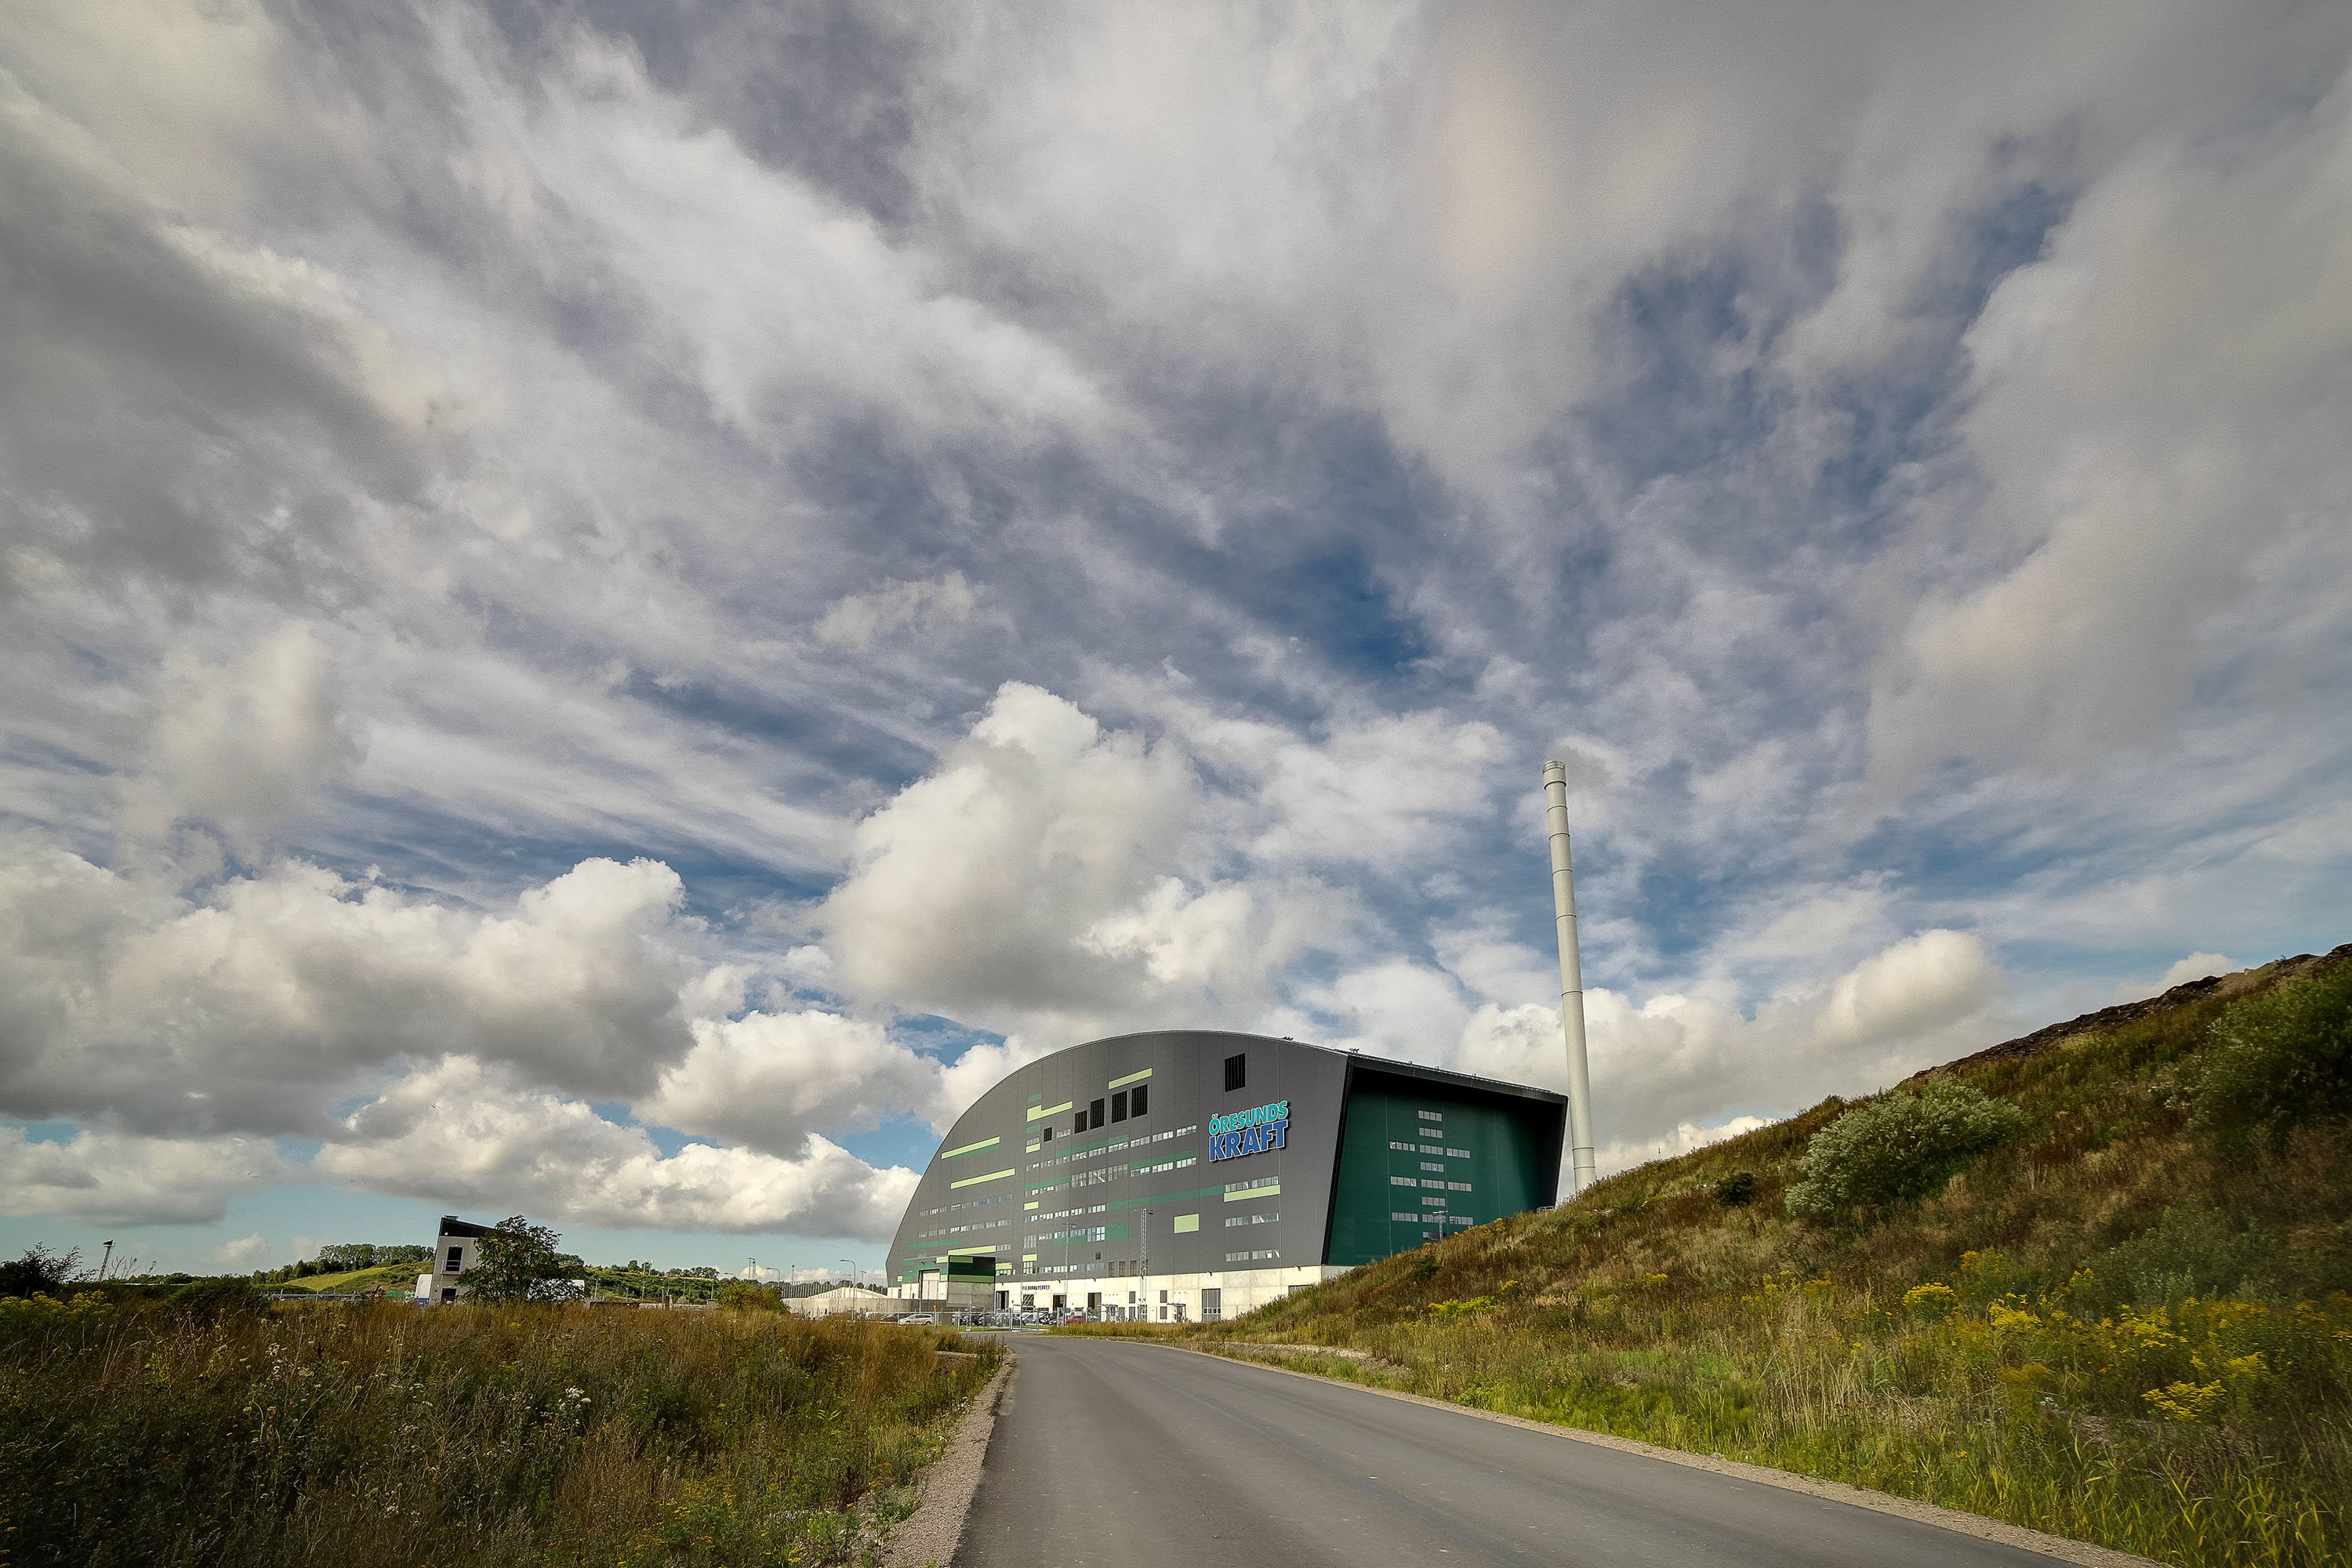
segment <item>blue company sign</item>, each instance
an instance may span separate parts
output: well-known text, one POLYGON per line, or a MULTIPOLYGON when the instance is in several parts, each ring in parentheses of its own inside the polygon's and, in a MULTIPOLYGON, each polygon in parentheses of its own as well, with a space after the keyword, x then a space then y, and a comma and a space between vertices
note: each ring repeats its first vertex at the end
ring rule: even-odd
POLYGON ((1209 1159, 1212 1163, 1285 1148, 1289 1118, 1289 1103, 1286 1100, 1242 1111, 1213 1117, 1208 1128, 1211 1133, 1209 1159))

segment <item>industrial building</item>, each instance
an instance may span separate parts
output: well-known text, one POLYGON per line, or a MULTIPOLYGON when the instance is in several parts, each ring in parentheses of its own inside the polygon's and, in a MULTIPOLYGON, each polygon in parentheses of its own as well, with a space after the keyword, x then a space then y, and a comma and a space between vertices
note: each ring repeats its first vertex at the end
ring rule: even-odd
POLYGON ((1556 1201, 1569 1101, 1549 1091, 1265 1037, 1181 1029, 1126 1035, 1073 1047, 1016 1069, 962 1114, 924 1174, 892 1243, 890 1294, 908 1306, 1080 1310, 1107 1321, 1217 1321, 1452 1232, 1556 1201))

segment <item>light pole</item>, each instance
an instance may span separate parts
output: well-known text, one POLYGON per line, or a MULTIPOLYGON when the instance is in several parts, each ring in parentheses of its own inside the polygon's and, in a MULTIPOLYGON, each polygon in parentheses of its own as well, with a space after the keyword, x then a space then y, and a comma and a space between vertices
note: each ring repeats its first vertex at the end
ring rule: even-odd
POLYGON ((1151 1310, 1151 1296, 1149 1285, 1149 1244, 1150 1222, 1154 1211, 1149 1207, 1140 1210, 1142 1217, 1142 1237, 1139 1268, 1141 1302, 1146 1321, 1154 1321, 1151 1310))
POLYGON ((843 1262, 851 1271, 848 1282, 854 1285, 862 1283, 862 1272, 852 1259, 844 1258, 837 1260, 843 1262))
POLYGON ((1556 760, 1545 763, 1544 776, 1561 984, 1561 1021, 1567 1062, 1570 1137, 1570 1196, 1580 1194, 1597 1180, 1589 1077, 1583 991, 1573 889, 1565 765, 1556 760))
POLYGON ((103 1242, 104 1252, 102 1256, 101 1268, 100 1279, 102 1283, 106 1279, 110 1259, 111 1247, 115 1245, 113 1239, 108 1239, 103 1242))

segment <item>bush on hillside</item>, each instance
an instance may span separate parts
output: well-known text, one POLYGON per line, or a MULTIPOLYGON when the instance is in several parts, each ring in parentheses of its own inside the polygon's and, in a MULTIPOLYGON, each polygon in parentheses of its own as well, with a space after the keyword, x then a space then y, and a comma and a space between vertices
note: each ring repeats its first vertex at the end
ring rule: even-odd
POLYGON ((2233 1004, 2214 1022, 2196 1079, 2194 1123, 2232 1142, 2252 1134, 2273 1138, 2299 1121, 2352 1114, 2352 963, 2340 963, 2326 973, 2289 983, 2233 1004))
POLYGON ((1843 1113, 1811 1139, 1804 1160, 1805 1179, 1789 1190, 1784 1205, 1791 1216, 1830 1224, 1853 1213, 1933 1193, 1981 1153, 2022 1131, 2028 1120, 2019 1109, 1958 1079, 1942 1079, 1917 1093, 1896 1092, 1843 1113))
POLYGON ((1743 1170, 1733 1173, 1717 1185, 1716 1194, 1718 1203, 1727 1207, 1743 1207, 1751 1202, 1758 1185, 1758 1179, 1754 1173, 1743 1170))
POLYGON ((2102 1314, 2125 1307, 2152 1310, 2175 1307, 2189 1298, 2209 1299, 2226 1294, 2261 1297, 2278 1282, 2283 1252, 2276 1237, 2261 1226, 2242 1226, 2200 1199, 2168 1206, 2151 1227, 2094 1256, 2086 1264, 2087 1277, 2079 1274, 2070 1292, 2079 1306, 2102 1314))

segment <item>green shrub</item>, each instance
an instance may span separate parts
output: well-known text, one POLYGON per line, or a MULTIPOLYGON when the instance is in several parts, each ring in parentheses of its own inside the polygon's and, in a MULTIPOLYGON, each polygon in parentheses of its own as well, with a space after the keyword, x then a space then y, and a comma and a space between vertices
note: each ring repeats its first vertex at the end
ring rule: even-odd
POLYGON ((2273 1137, 2301 1121, 2352 1114, 2352 963, 2339 963, 2331 972, 2278 986, 2232 1005, 2211 1025, 2207 1050, 2196 1074, 2194 1124, 2234 1142, 2250 1133, 2273 1137))
POLYGON ((715 1293, 718 1307, 730 1310, 775 1310, 781 1309, 780 1292, 774 1287, 764 1287, 744 1279, 724 1281, 715 1293))
POLYGON ((61 1254, 37 1243, 17 1258, 0 1262, 0 1297, 60 1296, 65 1287, 84 1275, 78 1248, 61 1254))
POLYGON ((2104 1313, 2126 1306, 2152 1310, 2176 1306, 2190 1297, 2205 1299, 2241 1290, 2259 1297, 2276 1283, 2282 1251, 2277 1237, 2262 1226, 2242 1226, 2200 1200, 2168 1206, 2151 1227, 2093 1257, 2086 1265, 2090 1279, 2077 1284, 2072 1294, 2080 1305, 2104 1313))
POLYGON ((1789 1191, 1784 1205, 1790 1215, 1828 1224, 1853 1213, 1933 1193, 1980 1153, 2022 1131, 2028 1121, 2021 1110, 1956 1079, 1936 1079, 1919 1093, 1896 1092, 1843 1113, 1811 1139, 1804 1160, 1805 1179, 1789 1191))
POLYGON ((1716 1194, 1718 1203, 1727 1207, 1744 1207, 1752 1201, 1758 1184, 1758 1179, 1754 1173, 1743 1170, 1733 1173, 1717 1185, 1716 1194))
POLYGON ((218 1322, 234 1317, 257 1315, 268 1310, 267 1300, 249 1280, 232 1277, 195 1280, 173 1290, 169 1299, 173 1311, 198 1322, 218 1322))

